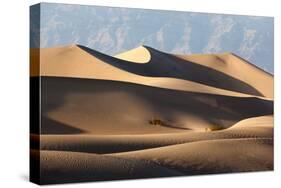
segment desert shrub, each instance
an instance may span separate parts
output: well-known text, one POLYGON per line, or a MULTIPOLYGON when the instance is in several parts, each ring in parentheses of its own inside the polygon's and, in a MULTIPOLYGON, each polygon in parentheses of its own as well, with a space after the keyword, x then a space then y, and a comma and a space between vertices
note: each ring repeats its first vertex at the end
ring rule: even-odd
POLYGON ((216 131, 221 130, 224 128, 219 126, 218 126, 215 126, 211 127, 206 127, 205 130, 207 132, 212 131, 216 131))
POLYGON ((163 121, 159 119, 155 118, 151 118, 153 119, 149 120, 149 123, 152 125, 165 125, 163 121))

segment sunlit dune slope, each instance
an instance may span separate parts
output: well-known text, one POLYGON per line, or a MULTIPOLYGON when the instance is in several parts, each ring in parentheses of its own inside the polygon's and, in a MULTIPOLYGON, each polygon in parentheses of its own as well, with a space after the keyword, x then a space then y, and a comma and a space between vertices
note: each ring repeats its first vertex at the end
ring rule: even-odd
POLYGON ((151 59, 151 55, 148 49, 144 46, 140 46, 136 48, 128 51, 123 52, 114 56, 115 57, 119 59, 125 60, 126 61, 130 61, 136 63, 148 63, 151 59))
POLYGON ((270 115, 266 116, 256 117, 245 119, 237 123, 230 128, 242 128, 259 127, 267 127, 271 126, 273 129, 274 118, 273 120, 273 115, 270 115))
POLYGON ((117 154, 111 154, 107 155, 131 160, 133 159, 143 161, 151 161, 161 166, 175 170, 185 174, 196 174, 219 173, 251 171, 264 170, 273 170, 273 155, 272 138, 245 138, 243 139, 236 139, 214 140, 201 141, 181 144, 150 149, 139 151, 125 152, 117 154))

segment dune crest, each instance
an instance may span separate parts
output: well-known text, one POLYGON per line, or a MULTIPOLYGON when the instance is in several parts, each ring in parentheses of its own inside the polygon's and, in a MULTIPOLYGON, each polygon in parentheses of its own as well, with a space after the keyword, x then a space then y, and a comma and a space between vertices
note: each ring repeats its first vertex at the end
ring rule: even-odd
POLYGON ((258 127, 272 127, 273 129, 273 124, 274 118, 273 120, 273 115, 269 115, 265 116, 255 117, 245 119, 240 121, 232 126, 231 128, 241 128, 258 127))
POLYGON ((151 55, 149 51, 147 50, 145 46, 140 46, 131 50, 120 53, 114 56, 115 57, 119 59, 136 63, 148 63, 151 59, 151 55))

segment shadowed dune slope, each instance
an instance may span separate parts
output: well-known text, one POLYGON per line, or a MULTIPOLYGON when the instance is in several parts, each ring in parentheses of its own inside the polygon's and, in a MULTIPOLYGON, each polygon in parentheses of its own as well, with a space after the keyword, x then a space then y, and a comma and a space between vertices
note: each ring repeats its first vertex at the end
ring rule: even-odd
POLYGON ((224 53, 220 54, 207 54, 201 55, 203 54, 193 55, 176 55, 180 58, 192 62, 208 67, 231 76, 234 78, 241 80, 255 88, 258 92, 265 96, 269 98, 273 98, 274 94, 273 89, 274 85, 273 84, 273 75, 270 74, 261 69, 242 58, 232 53, 224 53))
MULTIPOLYGON (((173 170, 162 167, 149 161, 142 161, 118 158, 118 157, 105 156, 93 154, 89 154, 76 152, 52 151, 40 151, 40 160, 45 162, 41 162, 41 184, 67 183, 76 182, 92 181, 113 180, 123 179, 146 178, 156 177, 177 176, 182 175, 181 173, 173 170)), ((36 151, 31 152, 31 157, 36 157, 36 151)))
MULTIPOLYGON (((170 70, 177 69, 177 72, 180 73, 186 69, 184 68, 192 68, 191 66, 183 65, 179 64, 184 62, 180 60, 186 60, 186 63, 192 63, 204 66, 209 68, 213 70, 208 72, 208 76, 215 77, 215 78, 222 75, 218 74, 215 76, 212 71, 215 70, 241 81, 246 84, 254 88, 260 93, 266 97, 273 98, 273 76, 254 65, 242 58, 232 53, 210 54, 183 55, 178 55, 168 54, 161 52, 149 47, 142 46, 130 51, 119 54, 114 57, 129 61, 137 62, 141 61, 145 56, 147 60, 150 57, 151 59, 149 63, 158 63, 161 67, 166 66, 170 70), (149 51, 151 55, 149 56, 147 55, 147 51, 149 51), (166 64, 163 62, 168 62, 171 64, 166 64), (256 82, 257 78, 261 81, 256 82), (159 57, 162 56, 163 60, 159 57)), ((201 74, 203 73, 202 71, 207 70, 202 67, 201 74)), ((186 73, 190 74, 190 72, 185 72, 184 74, 186 77, 186 73)), ((193 71, 197 70, 191 69, 193 71)))
MULTIPOLYGON (((103 61, 119 68, 139 75, 157 77, 169 77, 183 79, 192 81, 211 86, 223 89, 244 93, 261 96, 263 96, 254 86, 247 83, 240 79, 242 78, 235 78, 230 74, 223 71, 219 71, 210 67, 194 62, 183 59, 171 54, 164 53, 149 47, 145 46, 146 51, 143 52, 145 56, 147 49, 150 53, 151 58, 148 63, 142 64, 136 63, 132 63, 132 61, 126 61, 109 56, 106 55, 92 49, 82 46, 78 46, 82 49, 86 51, 90 54, 103 61)), ((247 76, 246 71, 240 75, 247 76)), ((135 59, 138 61, 138 58, 135 59)), ((139 48, 138 51, 139 54, 139 48)))
MULTIPOLYGON (((41 130, 43 134, 49 134, 47 119, 64 124, 86 133, 103 134, 131 134, 176 132, 186 130, 204 130, 207 128, 211 130, 223 129, 231 126, 235 123, 246 118, 264 115, 268 115, 273 113, 273 102, 253 97, 235 97, 187 92, 152 87, 129 83, 105 80, 83 79, 71 78, 41 77, 42 91, 42 113, 43 117, 41 130), (157 119, 160 123, 156 125, 150 122, 157 119)), ((52 129, 53 133, 56 129, 52 129)))

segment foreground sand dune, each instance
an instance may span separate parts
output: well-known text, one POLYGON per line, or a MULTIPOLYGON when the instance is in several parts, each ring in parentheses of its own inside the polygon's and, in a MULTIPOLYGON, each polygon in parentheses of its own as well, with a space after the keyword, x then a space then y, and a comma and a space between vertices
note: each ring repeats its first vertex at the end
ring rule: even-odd
MULTIPOLYGON (((89 181, 114 180, 119 179, 124 179, 143 178, 154 177, 177 176, 182 175, 181 173, 158 165, 148 161, 140 161, 136 160, 124 159, 118 157, 97 155, 98 154, 90 154, 74 152, 54 151, 41 151, 40 153, 41 167, 41 184, 60 183, 78 182, 89 181), (149 175, 147 172, 149 169, 149 175)), ((33 155, 36 155, 34 150, 33 155)))
POLYGON ((268 138, 247 138, 245 139, 234 139, 203 141, 182 144, 141 151, 128 152, 117 154, 110 154, 109 156, 121 157, 126 159, 149 160, 161 166, 178 171, 185 174, 195 174, 218 173, 253 171, 256 169, 265 170, 271 170, 273 167, 273 158, 272 139, 268 138))
MULTIPOLYGON (((272 121, 273 117, 255 117, 248 123, 251 124, 254 119, 266 118, 268 121, 261 126, 260 125, 247 127, 247 120, 239 122, 236 125, 243 123, 244 127, 236 126, 220 131, 208 132, 199 132, 193 133, 189 131, 182 133, 137 135, 113 135, 109 136, 95 135, 47 135, 41 137, 41 146, 40 159, 43 161, 41 167, 42 183, 53 183, 83 181, 136 178, 157 177, 186 175, 251 171, 269 170, 273 170, 273 128, 272 121), (150 173, 146 173, 148 169, 150 173)), ((36 151, 32 151, 32 156, 37 156, 36 151)))
POLYGON ((272 139, 258 139, 236 139, 205 141, 169 146, 141 151, 103 155, 97 154, 91 154, 75 152, 55 151, 40 151, 41 169, 41 184, 52 183, 58 183, 118 179, 145 178, 186 175, 204 174, 237 172, 269 170, 273 170, 273 160, 272 139))
POLYGON ((139 47, 112 57, 80 45, 72 45, 63 47, 40 49, 31 49, 31 81, 37 81, 40 74, 41 94, 41 117, 40 138, 36 131, 31 130, 31 157, 40 162, 41 184, 87 181, 175 176, 201 174, 273 170, 273 76, 267 73, 232 53, 197 55, 175 55, 162 52, 146 46, 139 47), (41 151, 36 150, 39 146, 41 151), (40 72, 38 68, 40 62, 40 72))

